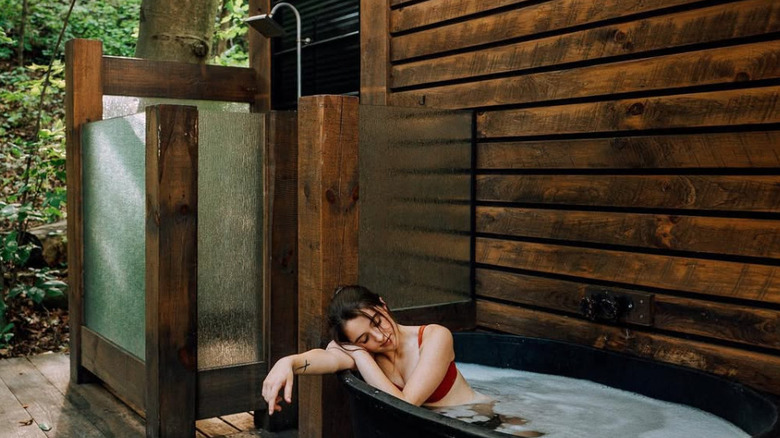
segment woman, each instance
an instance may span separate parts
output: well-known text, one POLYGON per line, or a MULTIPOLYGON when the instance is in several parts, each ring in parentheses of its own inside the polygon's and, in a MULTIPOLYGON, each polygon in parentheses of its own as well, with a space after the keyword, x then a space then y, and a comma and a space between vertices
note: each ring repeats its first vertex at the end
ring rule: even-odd
POLYGON ((333 373, 348 369, 357 369, 368 384, 415 405, 438 407, 480 402, 486 402, 488 398, 472 390, 455 366, 452 334, 446 327, 433 324, 425 326, 406 326, 396 323, 382 298, 362 286, 345 286, 337 288, 329 307, 328 319, 332 340, 325 349, 315 349, 299 354, 284 357, 275 364, 264 381, 262 394, 268 404, 269 414, 282 409, 280 391, 284 391, 284 400, 288 403, 292 401, 293 374, 306 374, 315 375, 333 373))

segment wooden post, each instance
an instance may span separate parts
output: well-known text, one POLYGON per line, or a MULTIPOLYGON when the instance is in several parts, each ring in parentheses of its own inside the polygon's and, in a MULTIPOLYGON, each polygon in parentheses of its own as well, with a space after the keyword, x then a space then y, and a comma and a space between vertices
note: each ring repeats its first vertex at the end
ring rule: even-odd
POLYGON ((146 108, 146 159, 146 402, 147 437, 191 437, 195 435, 197 358, 197 235, 198 113, 196 108, 188 106, 160 105, 146 108))
MULTIPOLYGON (((249 43, 249 49, 250 67, 256 71, 257 83, 257 90, 254 102, 252 105, 252 112, 263 112, 271 109, 271 43, 270 39, 265 37, 255 30, 250 28, 247 35, 249 43)), ((249 0, 249 8, 248 15, 252 16, 263 13, 269 13, 271 8, 271 0, 249 0)))
POLYGON ((70 342, 71 382, 82 383, 93 380, 92 376, 82 365, 81 338, 81 327, 83 323, 83 248, 82 183, 81 128, 84 123, 102 120, 103 111, 102 102, 102 43, 97 41, 78 39, 66 42, 66 125, 67 212, 68 263, 70 342))
POLYGON ((361 104, 376 105, 388 105, 390 53, 389 28, 390 5, 388 0, 360 0, 360 43, 361 49, 360 100, 361 104))
MULTIPOLYGON (((335 287, 341 284, 356 284, 358 279, 358 156, 357 127, 358 99, 354 97, 325 95, 300 98, 298 115, 299 155, 298 165, 299 269, 299 352, 321 346, 328 340, 325 313, 335 287)), ((300 376, 298 386, 299 411, 299 435, 303 437, 345 438, 351 435, 351 424, 344 419, 349 408, 344 390, 335 376, 300 376)))

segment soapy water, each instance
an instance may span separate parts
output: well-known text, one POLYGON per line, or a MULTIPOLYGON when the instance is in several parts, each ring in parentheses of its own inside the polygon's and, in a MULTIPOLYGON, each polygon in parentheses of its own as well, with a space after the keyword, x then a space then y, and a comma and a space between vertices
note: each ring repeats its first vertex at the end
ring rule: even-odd
POLYGON ((463 363, 457 363, 458 369, 475 390, 490 397, 490 402, 433 409, 444 415, 514 436, 526 437, 565 438, 597 437, 602 438, 749 438, 748 434, 726 420, 690 406, 662 401, 585 380, 463 363))

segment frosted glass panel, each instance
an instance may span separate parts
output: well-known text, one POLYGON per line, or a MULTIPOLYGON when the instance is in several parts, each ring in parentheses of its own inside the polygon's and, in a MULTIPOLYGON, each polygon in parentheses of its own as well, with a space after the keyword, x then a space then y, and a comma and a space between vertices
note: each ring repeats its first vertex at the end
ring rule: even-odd
POLYGON ((162 104, 173 104, 197 106, 199 110, 234 112, 249 112, 249 104, 237 102, 203 101, 161 98, 143 98, 124 96, 107 95, 103 97, 103 118, 106 119, 125 116, 134 114, 144 112, 146 106, 162 104))
POLYGON ((264 115, 212 112, 200 111, 198 206, 198 367, 202 369, 260 361, 262 357, 262 282, 263 270, 262 246, 263 218, 263 173, 264 115))
POLYGON ((83 153, 84 301, 85 325, 139 358, 145 358, 145 316, 144 312, 145 270, 145 240, 144 235, 145 197, 145 115, 139 114, 133 116, 89 123, 84 126, 82 143, 83 153))
POLYGON ((437 111, 392 107, 360 106, 359 122, 360 210, 359 235, 359 283, 384 296, 391 307, 397 309, 469 300, 470 291, 470 272, 471 126, 471 114, 467 112, 437 111))

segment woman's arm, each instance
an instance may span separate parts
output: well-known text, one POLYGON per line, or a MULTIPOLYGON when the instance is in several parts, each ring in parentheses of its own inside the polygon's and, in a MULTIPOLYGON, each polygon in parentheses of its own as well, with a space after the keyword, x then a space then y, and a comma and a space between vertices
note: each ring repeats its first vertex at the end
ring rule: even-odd
POLYGON ((262 395, 268 404, 269 414, 282 410, 278 403, 282 400, 279 392, 284 388, 284 399, 287 403, 291 403, 292 399, 293 381, 294 375, 304 374, 317 375, 334 373, 342 370, 355 368, 355 363, 353 359, 338 347, 334 348, 335 344, 332 340, 326 349, 314 349, 299 354, 287 356, 279 359, 269 372, 263 383, 262 395))

